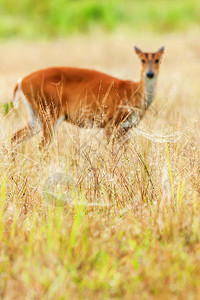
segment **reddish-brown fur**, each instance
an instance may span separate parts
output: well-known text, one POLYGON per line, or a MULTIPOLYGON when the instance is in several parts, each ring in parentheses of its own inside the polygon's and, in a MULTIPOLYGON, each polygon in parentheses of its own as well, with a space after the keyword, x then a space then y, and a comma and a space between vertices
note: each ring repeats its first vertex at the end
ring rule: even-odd
MULTIPOLYGON (((136 82, 125 80, 121 80, 103 73, 92 70, 66 67, 53 67, 37 71, 23 78, 21 82, 21 90, 32 108, 35 116, 39 118, 42 124, 44 137, 43 144, 50 140, 52 133, 52 129, 63 115, 66 120, 81 127, 88 127, 94 124, 98 127, 105 128, 108 139, 109 139, 114 128, 118 128, 121 135, 127 132, 129 128, 122 128, 121 124, 127 120, 133 113, 137 111, 138 122, 141 119, 147 107, 146 106, 144 92, 144 82, 143 78, 146 68, 144 61, 142 65, 141 80, 136 82)), ((29 123, 25 128, 15 133, 12 140, 19 142, 31 134, 34 128, 29 123)), ((145 57, 148 63, 148 55, 153 55, 150 53, 146 54, 137 48, 135 49, 141 60, 145 57)), ((163 53, 163 49, 155 53, 151 59, 160 59, 163 53)), ((159 65, 152 62, 155 74, 158 75, 159 65)), ((17 85, 14 91, 14 97, 20 87, 17 85)), ((137 125, 137 122, 130 127, 137 125)))

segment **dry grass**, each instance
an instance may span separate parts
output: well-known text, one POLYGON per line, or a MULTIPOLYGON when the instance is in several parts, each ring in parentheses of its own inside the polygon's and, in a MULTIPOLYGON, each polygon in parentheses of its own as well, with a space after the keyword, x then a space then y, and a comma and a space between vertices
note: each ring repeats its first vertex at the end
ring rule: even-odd
MULTIPOLYGON (((1 191, 0 214, 0 298, 5 299, 149 299, 198 299, 200 295, 200 167, 199 163, 200 147, 199 141, 200 129, 199 115, 200 79, 199 67, 200 53, 200 43, 197 35, 173 36, 137 38, 138 45, 146 49, 155 50, 165 42, 166 52, 161 69, 156 98, 152 106, 139 127, 143 134, 133 130, 128 151, 124 154, 119 144, 112 155, 101 131, 79 129, 65 123, 59 128, 58 135, 48 150, 38 152, 39 135, 19 147, 14 163, 9 150, 8 138, 14 129, 21 127, 25 121, 25 113, 22 105, 18 112, 13 112, 5 118, 1 116, 1 144, 0 175, 1 191), (57 195, 56 206, 52 205, 56 198, 46 192, 53 192, 57 195), (62 182, 57 184, 60 175, 62 182)), ((131 51, 131 37, 95 37, 87 38, 75 38, 48 44, 30 44, 11 42, 1 46, 1 61, 0 92, 2 103, 10 100, 12 89, 18 77, 38 68, 54 65, 72 65, 99 69, 121 77, 137 79, 139 75, 139 63, 136 57, 131 51)))

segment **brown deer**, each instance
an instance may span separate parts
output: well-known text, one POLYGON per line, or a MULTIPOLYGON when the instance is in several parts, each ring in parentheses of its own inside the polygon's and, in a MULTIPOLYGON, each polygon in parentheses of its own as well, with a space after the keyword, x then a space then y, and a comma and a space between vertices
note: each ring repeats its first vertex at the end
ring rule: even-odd
POLYGON ((14 90, 14 105, 17 106, 19 99, 19 93, 22 93, 30 111, 31 118, 28 124, 23 128, 15 133, 12 138, 12 142, 20 142, 34 134, 36 130, 36 124, 39 123, 43 130, 42 147, 51 140, 53 133, 56 129, 58 124, 65 120, 81 127, 88 127, 95 126, 105 129, 108 141, 111 137, 114 130, 121 136, 125 136, 129 129, 137 125, 154 98, 156 83, 162 56, 164 52, 164 46, 154 53, 142 51, 135 46, 135 50, 141 62, 141 74, 140 81, 136 82, 119 79, 103 73, 93 70, 68 67, 55 67, 39 70, 19 80, 14 90))

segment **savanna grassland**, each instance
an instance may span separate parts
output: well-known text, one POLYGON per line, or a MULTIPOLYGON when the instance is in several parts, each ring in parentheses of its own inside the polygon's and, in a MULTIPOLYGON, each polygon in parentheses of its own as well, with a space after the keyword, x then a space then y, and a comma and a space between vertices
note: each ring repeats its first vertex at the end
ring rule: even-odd
POLYGON ((0 160, 0 299, 181 299, 200 299, 200 143, 200 74, 199 70, 200 56, 199 31, 191 33, 167 34, 162 36, 98 35, 92 34, 87 37, 72 37, 50 42, 38 42, 8 41, 1 44, 0 85, 1 112, 0 133, 1 150, 0 160), (122 78, 138 80, 140 73, 139 62, 131 47, 133 42, 144 50, 155 51, 165 43, 166 48, 159 76, 156 98, 151 107, 138 127, 139 131, 132 129, 130 145, 125 153, 120 144, 115 146, 114 150, 106 144, 106 140, 102 131, 93 129, 79 129, 66 123, 61 125, 53 142, 48 149, 39 150, 40 133, 17 148, 14 161, 11 154, 9 139, 14 130, 23 126, 27 118, 27 113, 22 100, 18 110, 11 110, 5 117, 3 113, 4 103, 11 101, 13 88, 18 78, 39 68, 56 65, 77 66, 97 69, 122 78))

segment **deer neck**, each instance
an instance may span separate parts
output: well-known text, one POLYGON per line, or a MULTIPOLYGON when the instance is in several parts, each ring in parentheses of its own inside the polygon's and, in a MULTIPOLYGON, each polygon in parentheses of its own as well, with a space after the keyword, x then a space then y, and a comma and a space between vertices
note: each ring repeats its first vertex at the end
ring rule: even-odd
POLYGON ((155 94, 156 82, 156 77, 151 79, 150 79, 145 76, 142 80, 143 90, 144 103, 146 110, 152 102, 155 94))

